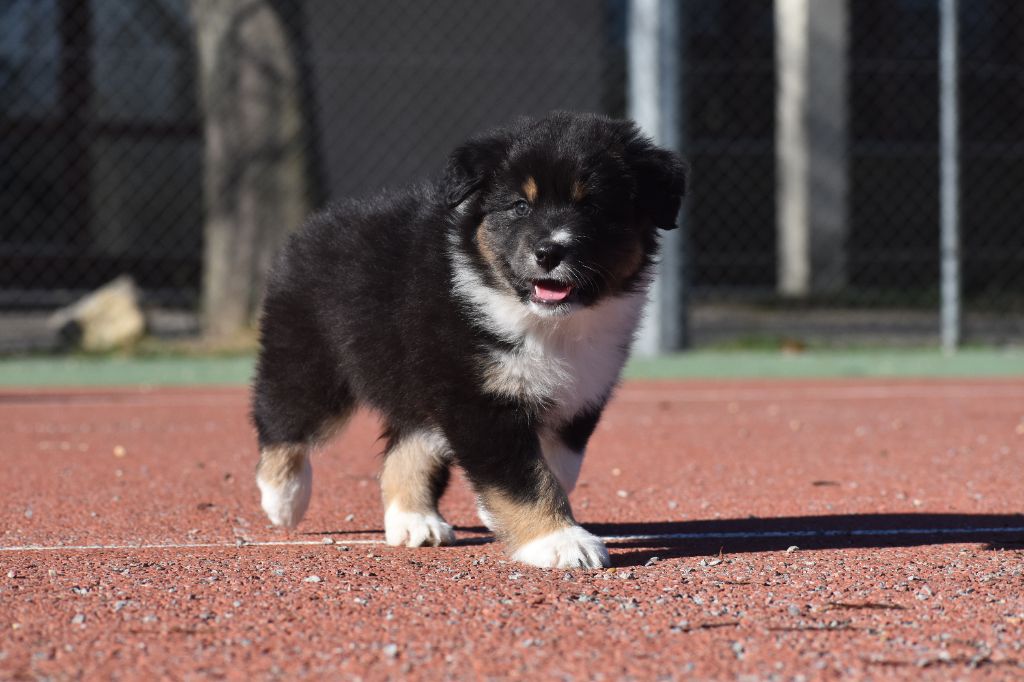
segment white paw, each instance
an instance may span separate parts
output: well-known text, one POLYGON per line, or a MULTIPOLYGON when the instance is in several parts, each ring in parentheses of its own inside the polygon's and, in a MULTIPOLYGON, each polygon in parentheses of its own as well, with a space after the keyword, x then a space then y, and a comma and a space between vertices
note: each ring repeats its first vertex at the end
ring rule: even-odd
POLYGON ((290 528, 296 526, 301 520, 309 505, 312 488, 312 467, 307 457, 299 473, 283 483, 274 483, 257 478, 257 484, 261 493, 261 506, 273 524, 290 528))
POLYGON ((596 568, 610 566, 610 558, 606 548, 600 539, 579 526, 570 526, 529 542, 518 549, 513 555, 513 559, 528 564, 544 568, 596 568))
POLYGON ((403 545, 411 547, 450 545, 454 543, 455 537, 452 527, 439 515, 435 513, 404 512, 392 505, 385 512, 385 538, 388 545, 397 546, 403 545))
POLYGON ((477 511, 478 517, 485 527, 493 533, 496 531, 496 521, 489 511, 485 508, 482 502, 478 498, 477 503, 477 511))

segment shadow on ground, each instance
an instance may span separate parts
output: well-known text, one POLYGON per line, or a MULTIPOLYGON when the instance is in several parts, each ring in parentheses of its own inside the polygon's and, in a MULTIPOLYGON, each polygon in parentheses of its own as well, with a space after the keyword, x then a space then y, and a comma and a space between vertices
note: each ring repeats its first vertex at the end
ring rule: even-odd
MULTIPOLYGON (((820 516, 585 524, 590 531, 606 539, 609 549, 618 550, 612 554, 614 566, 641 566, 655 556, 661 559, 756 552, 784 551, 793 546, 803 550, 899 547, 962 543, 980 543, 991 549, 1024 550, 1024 514, 863 514, 820 516)), ((481 534, 477 537, 460 537, 458 545, 476 545, 492 541, 486 529, 478 526, 455 527, 461 533, 481 534)), ((322 536, 382 534, 380 528, 348 531, 311 531, 303 534, 322 536)))
POLYGON ((588 524, 588 529, 605 538, 609 548, 633 550, 613 553, 613 563, 617 566, 631 566, 645 563, 655 556, 665 559, 670 558, 756 552, 784 551, 793 546, 803 550, 899 547, 961 543, 981 543, 988 549, 1024 549, 1024 514, 870 514, 705 520, 701 521, 588 524))

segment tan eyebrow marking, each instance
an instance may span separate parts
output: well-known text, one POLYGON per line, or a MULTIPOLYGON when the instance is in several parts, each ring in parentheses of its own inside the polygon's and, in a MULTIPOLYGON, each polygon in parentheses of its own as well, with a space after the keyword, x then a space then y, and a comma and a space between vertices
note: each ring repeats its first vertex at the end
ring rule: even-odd
POLYGON ((577 202, 582 201, 586 196, 586 189, 582 182, 578 180, 574 180, 572 186, 572 201, 577 202))
POLYGON ((538 195, 538 188, 535 179, 530 175, 523 184, 522 187, 524 193, 527 199, 532 203, 536 202, 538 195))

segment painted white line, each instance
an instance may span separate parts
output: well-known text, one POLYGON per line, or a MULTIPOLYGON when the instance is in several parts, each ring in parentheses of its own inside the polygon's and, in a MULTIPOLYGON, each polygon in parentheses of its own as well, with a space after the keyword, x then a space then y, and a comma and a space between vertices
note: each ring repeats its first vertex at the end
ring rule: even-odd
MULTIPOLYGON (((815 538, 868 537, 915 537, 972 536, 1024 534, 1024 526, 1004 527, 928 528, 868 529, 864 528, 774 531, 736 531, 644 534, 600 536, 605 542, 661 542, 671 540, 689 540, 815 538)), ((66 545, 31 545, 0 547, 0 552, 111 550, 130 550, 231 548, 289 546, 385 545, 384 541, 377 539, 340 539, 330 543, 314 540, 257 541, 210 543, 185 543, 66 545)), ((492 541, 489 537, 463 539, 464 544, 480 544, 492 541)))
POLYGON ((695 389, 663 387, 631 387, 627 384, 615 394, 614 400, 626 402, 647 402, 667 400, 677 402, 738 402, 742 401, 775 402, 805 400, 821 401, 894 400, 944 400, 990 398, 1024 399, 1024 386, 950 386, 946 385, 924 386, 863 386, 803 388, 784 387, 757 389, 752 388, 722 389, 695 389))
POLYGON ((344 540, 335 540, 331 543, 313 540, 267 541, 255 541, 208 543, 155 543, 76 545, 29 545, 4 547, 0 545, 0 552, 57 551, 108 550, 175 549, 220 548, 241 548, 253 546, 323 546, 327 547, 341 545, 377 545, 384 544, 382 540, 362 539, 348 539, 344 540))
POLYGON ((194 395, 135 395, 129 394, 113 396, 48 396, 44 394, 35 394, 24 399, 6 398, 0 393, 0 410, 53 407, 72 408, 97 408, 108 409, 112 407, 126 408, 147 407, 243 407, 248 404, 248 395, 243 393, 222 395, 198 393, 194 395))

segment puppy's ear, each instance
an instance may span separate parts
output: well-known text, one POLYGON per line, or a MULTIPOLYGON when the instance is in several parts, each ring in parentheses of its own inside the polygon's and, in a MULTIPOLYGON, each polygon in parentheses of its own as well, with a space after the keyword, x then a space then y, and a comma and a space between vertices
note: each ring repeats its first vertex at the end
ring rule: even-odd
POLYGON ((489 136, 471 140, 459 147, 449 156, 445 172, 444 183, 445 199, 449 208, 453 208, 463 201, 472 193, 480 188, 497 167, 505 150, 505 142, 501 137, 489 136))
POLYGON ((657 228, 668 230, 677 228, 676 220, 687 185, 688 167, 678 154, 655 146, 648 140, 641 137, 627 148, 627 159, 636 177, 636 209, 638 214, 657 228))

